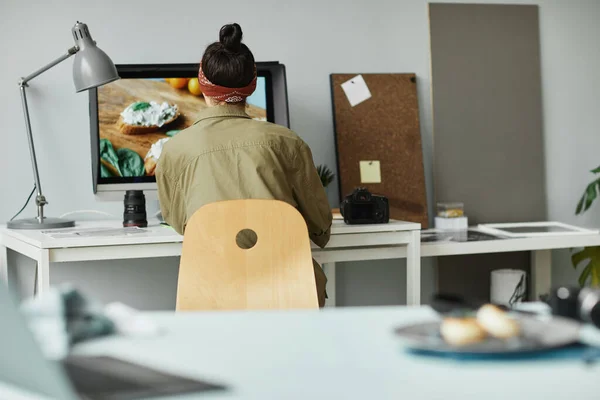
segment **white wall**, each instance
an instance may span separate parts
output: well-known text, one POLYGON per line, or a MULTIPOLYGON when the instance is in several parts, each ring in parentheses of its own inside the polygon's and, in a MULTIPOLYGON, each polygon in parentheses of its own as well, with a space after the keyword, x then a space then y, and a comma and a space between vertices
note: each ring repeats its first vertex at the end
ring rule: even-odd
MULTIPOLYGON (((0 65, 1 174, 0 220, 7 220, 21 205, 33 185, 16 81, 60 54, 73 44, 69 29, 77 19, 87 23, 95 40, 118 63, 198 62, 206 44, 216 39, 219 26, 232 21, 240 22, 245 32, 245 39, 258 60, 278 60, 286 64, 292 126, 312 147, 316 163, 335 165, 329 74, 333 72, 413 72, 417 74, 428 194, 431 200, 431 163, 432 127, 430 97, 427 1, 423 0, 317 1, 230 0, 226 2, 181 0, 78 1, 74 0, 42 1, 1 0, 0 5, 0 51, 4 61, 0 65)), ((547 0, 535 2, 513 1, 540 4, 548 195, 550 218, 592 226, 598 224, 599 210, 576 220, 572 210, 589 177, 585 172, 600 163, 594 151, 600 143, 597 94, 600 90, 600 51, 594 40, 600 36, 600 2, 547 0)), ((54 216, 78 209, 106 210, 119 218, 122 208, 120 203, 97 203, 92 195, 87 94, 74 94, 70 74, 71 62, 66 62, 31 83, 29 96, 44 191, 50 202, 47 211, 54 216)), ((169 308, 173 306, 177 259, 163 259, 133 262, 55 265, 51 281, 73 280, 105 300, 121 299, 141 308, 169 308), (165 289, 158 302, 155 292, 165 289)), ((396 268, 396 261, 341 265, 338 292, 346 304, 394 304, 403 300, 404 268, 396 268)), ((557 278, 570 279, 573 275, 564 252, 560 252, 554 274, 557 278)), ((432 268, 428 265, 424 270, 426 294, 431 291, 434 278, 432 268)), ((25 271, 28 264, 11 256, 25 271)), ((157 203, 149 204, 149 213, 157 210, 157 203)), ((335 205, 338 200, 332 189, 331 200, 335 205)), ((23 273, 25 287, 31 282, 23 273)), ((31 206, 26 214, 34 214, 31 206)))

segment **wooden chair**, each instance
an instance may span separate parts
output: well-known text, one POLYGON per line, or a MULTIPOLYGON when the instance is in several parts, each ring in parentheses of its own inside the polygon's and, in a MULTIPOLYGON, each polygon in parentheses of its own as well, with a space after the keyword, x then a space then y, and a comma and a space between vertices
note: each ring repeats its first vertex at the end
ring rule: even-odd
POLYGON ((288 203, 272 200, 233 200, 208 204, 199 209, 189 220, 185 231, 178 280, 177 303, 177 311, 194 310, 286 309, 299 308, 319 308, 309 238, 306 223, 298 211, 288 203), (256 241, 252 248, 240 248, 239 244, 253 235, 256 241), (239 235, 244 230, 242 241, 239 235))

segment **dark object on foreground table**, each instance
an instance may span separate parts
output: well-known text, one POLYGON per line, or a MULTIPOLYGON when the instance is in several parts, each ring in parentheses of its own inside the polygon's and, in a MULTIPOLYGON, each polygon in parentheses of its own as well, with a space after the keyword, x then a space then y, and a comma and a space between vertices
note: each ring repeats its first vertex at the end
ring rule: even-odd
POLYGON ((345 224, 368 224, 389 223, 389 202, 387 198, 383 196, 371 194, 366 188, 357 188, 343 200, 340 206, 340 212, 344 218, 345 224))
POLYGON ((553 289, 551 292, 548 301, 554 315, 562 316, 586 323, 590 323, 599 328, 600 328, 600 289, 594 289, 563 286, 553 289))

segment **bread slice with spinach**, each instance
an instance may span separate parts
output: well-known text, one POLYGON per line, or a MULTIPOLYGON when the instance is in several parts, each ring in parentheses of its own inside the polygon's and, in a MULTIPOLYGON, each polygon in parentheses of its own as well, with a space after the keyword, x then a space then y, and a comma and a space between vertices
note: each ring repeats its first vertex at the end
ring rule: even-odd
POLYGON ((121 133, 128 135, 134 135, 154 132, 174 122, 180 115, 177 105, 165 102, 159 103, 153 101, 149 102, 144 102, 140 101, 130 104, 121 114, 117 124, 121 133))

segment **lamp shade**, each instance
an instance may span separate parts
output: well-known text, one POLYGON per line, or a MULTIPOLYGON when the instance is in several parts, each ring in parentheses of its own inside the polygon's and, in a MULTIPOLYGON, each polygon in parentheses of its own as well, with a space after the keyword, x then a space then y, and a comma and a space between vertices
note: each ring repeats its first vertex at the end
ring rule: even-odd
POLYGON ((90 34, 87 25, 78 21, 72 29, 72 31, 78 51, 75 55, 73 66, 73 78, 76 92, 80 92, 100 86, 119 79, 117 70, 113 62, 107 54, 97 47, 90 34))

